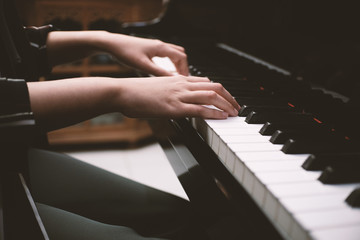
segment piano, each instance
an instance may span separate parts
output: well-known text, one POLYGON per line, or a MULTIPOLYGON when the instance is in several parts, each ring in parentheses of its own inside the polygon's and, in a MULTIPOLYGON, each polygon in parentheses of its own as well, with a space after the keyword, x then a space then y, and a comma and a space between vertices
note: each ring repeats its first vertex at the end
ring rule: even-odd
MULTIPOLYGON (((238 117, 232 117, 225 120, 206 120, 194 118, 170 120, 166 123, 150 122, 183 186, 209 234, 209 239, 266 239, 323 240, 336 239, 351 240, 360 239, 360 83, 360 39, 359 35, 360 15, 355 12, 355 4, 349 1, 312 1, 302 0, 274 1, 263 0, 253 1, 180 0, 170 2, 166 13, 160 22, 146 27, 125 29, 129 33, 151 37, 158 37, 184 46, 188 55, 191 75, 203 76, 220 83, 233 95, 242 107, 238 117)), ((162 66, 171 70, 173 66, 165 61, 158 61, 162 66)))

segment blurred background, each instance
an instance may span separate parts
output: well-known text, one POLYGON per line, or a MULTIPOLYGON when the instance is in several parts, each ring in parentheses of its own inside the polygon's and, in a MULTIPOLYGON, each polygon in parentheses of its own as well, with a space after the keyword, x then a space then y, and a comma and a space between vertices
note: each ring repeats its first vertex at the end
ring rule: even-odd
MULTIPOLYGON (((150 21, 157 18, 164 10, 163 4, 162 0, 74 0, 70 1, 66 0, 17 0, 18 7, 25 26, 39 26, 48 24, 52 24, 60 30, 70 31, 83 30, 106 30, 110 32, 119 33, 123 32, 123 24, 125 24, 150 21)), ((152 133, 145 120, 129 119, 118 113, 114 113, 101 116, 71 127, 66 128, 49 133, 49 140, 51 145, 55 147, 72 147, 88 145, 105 145, 114 144, 124 146, 134 146, 143 142, 151 141, 152 133)), ((86 59, 64 65, 58 66, 54 68, 51 75, 40 80, 49 80, 73 77, 98 76, 119 77, 132 77, 137 76, 133 70, 119 63, 109 55, 100 53, 86 59)))

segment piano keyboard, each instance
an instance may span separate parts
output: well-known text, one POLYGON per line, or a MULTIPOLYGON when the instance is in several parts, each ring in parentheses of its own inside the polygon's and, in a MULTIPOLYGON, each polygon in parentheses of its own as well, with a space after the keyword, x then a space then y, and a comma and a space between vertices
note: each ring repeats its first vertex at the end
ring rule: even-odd
POLYGON ((359 201, 360 175, 359 166, 360 154, 349 136, 332 128, 332 124, 326 125, 321 121, 331 114, 326 104, 332 104, 333 108, 342 107, 344 102, 306 84, 289 82, 289 73, 265 66, 262 62, 249 65, 248 59, 240 59, 241 63, 246 62, 241 68, 245 75, 220 69, 189 66, 193 75, 206 76, 212 80, 222 83, 237 100, 242 107, 238 117, 232 117, 225 120, 205 120, 196 118, 188 119, 207 144, 211 147, 223 164, 249 194, 285 239, 303 240, 314 239, 322 240, 337 239, 351 240, 360 239, 360 212, 359 201), (343 166, 346 161, 353 165, 343 166), (315 96, 320 96, 314 103, 315 96), (351 196, 352 201, 345 201, 351 196), (319 114, 312 114, 315 110, 319 114))
POLYGON ((359 182, 355 183, 331 185, 324 184, 317 180, 322 171, 305 171, 301 166, 311 154, 286 154, 281 151, 282 145, 269 143, 269 136, 262 136, 258 131, 261 126, 247 124, 244 117, 236 117, 223 120, 212 120, 192 119, 192 124, 196 128, 226 167, 246 190, 280 232, 287 239, 360 239, 360 208, 353 208, 344 201, 353 190, 360 186, 359 182))

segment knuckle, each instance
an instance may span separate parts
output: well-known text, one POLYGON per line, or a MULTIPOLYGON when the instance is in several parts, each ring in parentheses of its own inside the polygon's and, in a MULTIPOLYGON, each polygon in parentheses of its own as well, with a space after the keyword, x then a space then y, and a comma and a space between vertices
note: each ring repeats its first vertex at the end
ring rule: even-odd
POLYGON ((154 43, 159 44, 157 45, 161 45, 164 43, 162 41, 158 39, 154 39, 154 41, 153 39, 154 43))
POLYGON ((180 52, 179 55, 182 59, 186 59, 187 58, 187 54, 183 52, 180 52))
POLYGON ((174 52, 174 54, 172 56, 172 60, 176 63, 180 62, 187 59, 187 55, 184 53, 178 52, 174 52))
POLYGON ((180 51, 185 52, 185 48, 179 45, 175 45, 180 51))
POLYGON ((207 98, 212 99, 216 99, 217 97, 217 93, 213 91, 208 91, 207 94, 207 98))
POLYGON ((214 83, 214 89, 218 91, 222 91, 223 89, 223 85, 220 83, 214 83))
POLYGON ((190 82, 190 78, 186 76, 181 75, 177 75, 176 78, 177 78, 181 81, 180 82, 185 84, 186 83, 190 82))
POLYGON ((203 77, 204 80, 210 82, 212 81, 207 77, 203 77))
POLYGON ((194 110, 196 111, 194 111, 196 116, 204 116, 205 114, 205 109, 201 107, 199 107, 194 110))
POLYGON ((153 42, 155 46, 155 47, 160 48, 164 48, 166 45, 165 46, 164 42, 160 41, 162 40, 154 39, 153 42))
POLYGON ((193 77, 201 81, 211 82, 211 80, 207 77, 193 77))

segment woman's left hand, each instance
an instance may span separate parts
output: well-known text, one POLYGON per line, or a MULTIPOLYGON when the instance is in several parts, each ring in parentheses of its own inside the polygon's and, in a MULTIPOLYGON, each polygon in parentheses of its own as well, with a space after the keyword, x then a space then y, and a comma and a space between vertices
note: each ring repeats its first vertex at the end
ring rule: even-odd
POLYGON ((188 69, 187 56, 183 47, 158 40, 142 38, 118 34, 110 33, 106 41, 107 43, 104 47, 106 51, 116 57, 120 61, 131 67, 133 67, 137 69, 156 76, 170 76, 174 74, 158 66, 152 61, 152 57, 168 57, 174 64, 178 73, 186 76, 189 74, 188 69))

